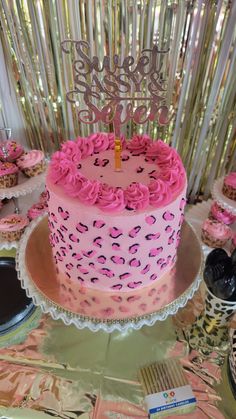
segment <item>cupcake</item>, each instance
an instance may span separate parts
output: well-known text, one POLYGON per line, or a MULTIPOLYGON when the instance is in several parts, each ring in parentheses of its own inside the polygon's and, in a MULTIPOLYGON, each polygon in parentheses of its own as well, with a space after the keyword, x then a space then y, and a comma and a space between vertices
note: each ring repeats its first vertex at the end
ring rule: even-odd
POLYGON ((228 198, 233 200, 236 201, 236 172, 232 172, 224 178, 222 191, 224 195, 228 198))
POLYGON ((203 223, 202 227, 202 231, 201 236, 203 242, 210 247, 215 248, 223 247, 230 238, 231 238, 232 234, 230 227, 218 221, 214 220, 208 219, 203 223))
POLYGON ((211 206, 209 214, 208 218, 209 217, 210 219, 214 219, 227 225, 233 224, 236 220, 236 216, 231 213, 222 207, 215 201, 214 201, 211 206))
POLYGON ((26 176, 31 177, 35 176, 43 172, 44 171, 46 166, 44 154, 42 151, 38 150, 33 150, 24 154, 18 159, 17 159, 16 163, 19 168, 26 176))
POLYGON ((12 187, 16 185, 18 181, 18 174, 19 170, 17 166, 13 163, 7 162, 0 162, 0 189, 12 187))
POLYGON ((17 160, 24 152, 24 150, 22 146, 15 141, 5 141, 2 145, 1 143, 0 152, 0 160, 11 162, 13 162, 17 160))
POLYGON ((3 240, 12 241, 19 240, 29 222, 28 218, 24 216, 15 214, 12 214, 0 219, 0 236, 3 240))
POLYGON ((28 210, 27 215, 30 221, 31 221, 36 218, 43 214, 44 214, 47 209, 47 206, 43 203, 39 203, 35 204, 28 210))

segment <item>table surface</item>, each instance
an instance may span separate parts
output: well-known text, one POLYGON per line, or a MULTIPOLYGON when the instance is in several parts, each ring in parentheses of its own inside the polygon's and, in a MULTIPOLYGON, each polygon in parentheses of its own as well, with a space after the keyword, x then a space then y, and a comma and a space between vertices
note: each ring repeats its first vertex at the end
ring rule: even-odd
POLYGON ((187 324, 191 324, 203 307, 202 298, 203 291, 199 290, 192 301, 173 318, 169 318, 163 322, 158 322, 152 327, 144 327, 138 331, 130 330, 125 333, 116 332, 109 334, 101 331, 94 333, 86 329, 78 330, 73 326, 66 326, 60 321, 55 321, 47 315, 42 315, 38 308, 34 314, 21 328, 7 336, 0 338, 0 395, 1 399, 0 416, 15 419, 44 419, 53 417, 67 419, 84 418, 147 418, 143 401, 143 392, 137 377, 138 368, 148 363, 175 356, 180 358, 197 399, 197 407, 194 413, 183 416, 195 419, 220 418, 232 419, 236 417, 236 401, 233 396, 228 382, 227 371, 227 356, 222 366, 217 364, 222 360, 216 352, 205 358, 197 351, 189 349, 188 343, 180 336, 187 324))

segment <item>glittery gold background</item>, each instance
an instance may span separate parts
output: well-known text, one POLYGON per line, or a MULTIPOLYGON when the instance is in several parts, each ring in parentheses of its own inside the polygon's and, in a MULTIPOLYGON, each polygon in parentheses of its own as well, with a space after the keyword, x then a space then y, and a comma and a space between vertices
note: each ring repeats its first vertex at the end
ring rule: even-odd
POLYGON ((161 137, 178 149, 187 168, 189 181, 189 196, 192 201, 200 195, 207 197, 214 179, 224 173, 236 168, 236 49, 235 45, 236 39, 235 23, 236 19, 236 2, 223 0, 126 0, 1 0, 0 14, 1 24, 1 42, 0 49, 1 67, 0 78, 1 106, 0 119, 6 127, 12 121, 19 120, 18 124, 13 131, 13 136, 24 135, 30 147, 43 149, 48 154, 57 149, 62 140, 89 134, 89 130, 108 130, 100 123, 90 127, 78 123, 77 114, 78 108, 65 101, 65 92, 74 87, 71 62, 61 53, 60 42, 67 38, 87 40, 91 46, 92 54, 102 59, 104 55, 117 53, 122 57, 131 54, 136 58, 141 50, 156 44, 161 48, 171 48, 167 58, 163 62, 163 78, 167 79, 167 102, 174 116, 169 126, 159 128, 155 122, 138 127, 130 123, 122 129, 129 138, 133 131, 146 131, 154 138, 161 137))

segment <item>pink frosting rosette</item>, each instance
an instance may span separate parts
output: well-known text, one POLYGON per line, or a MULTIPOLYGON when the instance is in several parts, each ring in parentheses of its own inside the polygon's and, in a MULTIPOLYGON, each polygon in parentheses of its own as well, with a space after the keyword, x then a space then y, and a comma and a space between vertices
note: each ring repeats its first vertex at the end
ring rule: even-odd
POLYGON ((143 153, 145 153, 147 148, 151 143, 152 142, 149 136, 147 135, 135 135, 130 142, 127 143, 127 148, 134 156, 137 155, 137 156, 143 153))
POLYGON ((202 226, 202 229, 212 236, 213 238, 225 240, 230 239, 232 235, 231 229, 229 227, 222 223, 221 222, 209 219, 206 219, 202 226))
MULTIPOLYGON (((114 149, 115 143, 115 137, 114 133, 109 133, 108 135, 109 145, 109 149, 114 149)), ((125 150, 127 145, 127 143, 124 135, 122 134, 121 133, 120 137, 122 148, 122 150, 125 150)))
POLYGON ((125 207, 124 193, 122 189, 113 187, 106 184, 101 184, 96 204, 100 209, 104 211, 111 212, 122 211, 125 207))
POLYGON ((95 134, 91 134, 87 139, 93 143, 94 151, 94 153, 98 153, 104 151, 106 151, 109 147, 109 143, 108 134, 106 133, 93 133, 95 134))
POLYGON ((147 186, 143 184, 134 182, 126 188, 124 192, 126 205, 129 208, 135 210, 142 210, 146 208, 149 204, 149 190, 147 186))
POLYGON ((0 174, 1 176, 13 174, 18 172, 19 170, 17 166, 13 163, 7 162, 0 162, 0 174))
POLYGON ((65 184, 65 180, 73 165, 66 154, 60 151, 56 151, 52 157, 52 159, 50 165, 49 176, 51 180, 54 184, 65 184))
POLYGON ((236 220, 236 216, 235 216, 225 209, 221 207, 216 203, 218 202, 213 202, 211 206, 210 212, 213 217, 217 220, 224 223, 224 224, 229 225, 235 222, 236 220))
POLYGON ((234 188, 236 188, 236 172, 231 172, 230 174, 225 177, 224 182, 225 184, 230 186, 234 188))
POLYGON ((159 140, 157 141, 156 142, 155 150, 156 154, 156 161, 158 165, 167 165, 172 166, 175 162, 175 161, 179 159, 179 157, 176 152, 176 151, 172 149, 169 145, 165 144, 163 141, 159 140))
POLYGON ((28 209, 27 215, 30 220, 32 220, 38 217, 46 212, 47 208, 47 206, 45 204, 41 203, 37 203, 33 205, 32 206, 29 210, 28 209))
POLYGON ((182 190, 183 187, 185 183, 185 176, 183 168, 181 164, 176 164, 171 167, 167 166, 162 168, 161 172, 159 174, 159 178, 166 183, 169 187, 171 192, 174 194, 182 190))
POLYGON ((81 184, 81 188, 77 190, 79 191, 78 192, 76 196, 81 200, 81 202, 91 205, 93 205, 96 201, 98 197, 98 192, 99 194, 101 184, 100 182, 95 180, 93 181, 81 178, 80 180, 81 184))
POLYGON ((81 173, 77 171, 72 178, 72 175, 71 177, 71 181, 65 181, 64 185, 64 189, 66 193, 70 196, 74 198, 77 198, 79 195, 80 191, 83 187, 84 184, 87 180, 81 173))
POLYGON ((17 231, 22 229, 26 227, 29 223, 29 222, 28 218, 22 215, 18 214, 12 214, 0 219, 0 231, 5 232, 17 231))
POLYGON ((161 207, 167 204, 171 201, 172 195, 168 187, 164 181, 160 179, 156 179, 158 180, 153 180, 149 183, 148 187, 150 196, 149 200, 151 205, 157 208, 161 207))
POLYGON ((76 163, 80 161, 81 159, 81 153, 80 149, 78 145, 75 141, 67 141, 66 143, 62 144, 61 150, 68 158, 69 159, 76 163))
POLYGON ((79 149, 81 153, 81 158, 85 158, 92 155, 94 152, 94 143, 87 138, 79 137, 77 137, 76 141, 75 141, 78 146, 79 149))

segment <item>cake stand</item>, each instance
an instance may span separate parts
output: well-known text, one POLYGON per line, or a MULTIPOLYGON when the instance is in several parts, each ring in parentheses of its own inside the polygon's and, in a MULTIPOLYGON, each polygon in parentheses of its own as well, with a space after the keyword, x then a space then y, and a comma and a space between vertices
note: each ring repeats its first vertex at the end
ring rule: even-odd
POLYGON ((222 192, 224 177, 217 179, 214 183, 212 190, 212 196, 214 200, 218 203, 224 208, 229 211, 234 215, 236 216, 236 202, 231 199, 227 198, 222 192))
MULTIPOLYGON (((19 213, 18 198, 22 199, 21 200, 21 204, 22 208, 21 209, 23 212, 30 207, 29 200, 27 199, 27 195, 31 194, 36 191, 45 184, 46 171, 36 176, 30 178, 26 178, 22 173, 19 174, 18 183, 17 185, 10 188, 0 189, 0 201, 6 198, 10 200, 18 200, 14 202, 14 208, 11 202, 7 203, 1 210, 0 217, 6 216, 7 214, 17 212, 15 213, 19 213)), ((17 241, 10 242, 0 238, 0 250, 5 249, 9 250, 17 247, 19 242, 17 241)))
POLYGON ((151 326, 158 320, 165 320, 167 316, 175 314, 180 307, 184 307, 189 299, 193 297, 194 292, 198 289, 202 276, 202 253, 199 241, 192 228, 188 223, 184 223, 181 232, 181 241, 178 249, 177 262, 171 273, 169 285, 156 281, 156 285, 152 285, 144 290, 119 293, 108 292, 98 295, 98 291, 89 288, 81 287, 75 301, 74 307, 72 299, 65 300, 62 290, 58 282, 49 241, 49 232, 47 220, 47 216, 41 216, 28 227, 21 239, 16 258, 16 267, 21 285, 26 291, 27 295, 32 298, 35 305, 40 306, 44 313, 49 313, 55 319, 60 319, 67 325, 74 324, 79 330, 86 327, 93 331, 103 330, 110 333, 115 330, 124 331, 130 328, 139 329, 145 325, 151 326), (145 293, 145 302, 141 297, 145 293), (133 310, 131 315, 128 310, 133 310), (111 299, 113 302, 111 307, 111 299))
MULTIPOLYGON (((187 211, 185 215, 185 219, 190 223, 194 230, 198 238, 201 243, 203 253, 205 258, 213 249, 201 241, 201 231, 203 222, 207 219, 213 200, 209 199, 210 200, 204 201, 193 206, 187 211)), ((227 252, 230 253, 230 241, 228 241, 224 247, 227 252)), ((234 234, 235 232, 236 234, 236 223, 235 221, 230 227, 234 234)))

